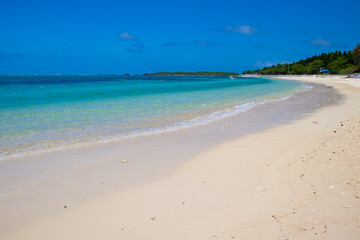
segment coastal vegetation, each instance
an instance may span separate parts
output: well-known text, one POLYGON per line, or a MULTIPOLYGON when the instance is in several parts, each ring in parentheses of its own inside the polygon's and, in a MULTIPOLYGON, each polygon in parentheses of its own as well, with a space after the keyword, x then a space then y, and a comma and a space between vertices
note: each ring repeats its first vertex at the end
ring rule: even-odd
POLYGON ((318 74, 322 70, 321 72, 333 74, 346 74, 346 75, 360 72, 360 45, 359 42, 353 50, 341 52, 342 51, 337 51, 328 53, 324 53, 310 57, 304 60, 300 60, 294 63, 289 63, 279 64, 271 66, 256 70, 249 70, 242 73, 244 74, 249 74, 272 75, 285 75, 292 74, 296 75, 303 74, 318 74))
POLYGON ((185 76, 226 76, 239 75, 239 73, 231 72, 208 72, 203 71, 199 72, 165 72, 151 73, 147 73, 143 75, 168 75, 185 76))

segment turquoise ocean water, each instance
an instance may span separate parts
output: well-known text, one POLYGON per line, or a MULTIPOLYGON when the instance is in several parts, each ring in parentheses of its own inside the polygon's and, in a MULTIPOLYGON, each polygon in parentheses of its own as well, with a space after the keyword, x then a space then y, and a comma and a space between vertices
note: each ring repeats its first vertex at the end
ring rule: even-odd
POLYGON ((246 111, 252 107, 266 102, 284 100, 296 92, 304 90, 308 88, 301 82, 256 78, 201 77, 187 76, 128 76, 114 75, 108 76, 96 75, 60 76, 0 76, 0 160, 9 159, 29 154, 102 142, 108 142, 120 139, 177 130, 183 128, 204 124, 246 111))

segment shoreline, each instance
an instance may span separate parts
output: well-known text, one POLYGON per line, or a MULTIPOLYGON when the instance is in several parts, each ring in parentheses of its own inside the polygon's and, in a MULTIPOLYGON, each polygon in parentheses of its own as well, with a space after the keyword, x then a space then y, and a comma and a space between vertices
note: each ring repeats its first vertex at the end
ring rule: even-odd
MULTIPOLYGON (((274 125, 290 122, 329 103, 325 100, 321 100, 323 94, 330 101, 334 98, 338 98, 335 91, 317 85, 315 90, 311 88, 315 86, 310 84, 305 87, 313 90, 301 90, 285 97, 270 99, 264 99, 259 102, 254 102, 253 106, 245 106, 243 110, 241 105, 237 105, 230 110, 230 108, 220 111, 220 119, 214 119, 216 112, 199 119, 188 126, 177 126, 175 131, 170 127, 169 131, 163 131, 159 134, 143 134, 133 138, 125 138, 103 143, 77 144, 68 148, 41 152, 41 153, 22 156, 12 159, 1 161, 0 176, 0 199, 18 192, 23 188, 51 179, 57 178, 85 168, 89 165, 94 165, 98 162, 108 161, 117 157, 124 159, 131 159, 131 162, 136 162, 135 168, 147 165, 149 160, 155 165, 175 166, 185 160, 220 143, 248 134, 272 127, 274 125), (162 152, 162 147, 170 147, 173 153, 162 154, 155 151, 162 152), (196 144, 190 147, 187 141, 190 137, 196 139, 196 144), (172 159, 168 162, 156 161, 152 159, 166 159, 172 159), (184 155, 179 149, 187 149, 188 153, 184 155), (318 106, 313 107, 311 102, 318 102, 318 106), (305 102, 300 99, 306 97, 305 106, 300 106, 305 102), (143 156, 138 156, 137 146, 143 156), (19 175, 18 169, 24 169, 19 175), (174 142, 171 147, 168 142, 174 142), (156 143, 149 144, 149 140, 156 143), (173 155, 180 155, 174 159, 173 155), (282 115, 286 112, 286 116, 282 115)), ((121 174, 127 175, 126 170, 120 169, 121 174)), ((142 176, 137 176, 140 180, 142 176)))
MULTIPOLYGON (((89 147, 93 145, 113 142, 117 142, 131 138, 157 134, 167 132, 171 132, 199 125, 205 125, 211 122, 220 120, 247 110, 257 105, 265 104, 272 101, 281 101, 289 97, 299 91, 306 91, 306 86, 302 83, 296 83, 296 85, 302 85, 283 91, 278 91, 274 89, 268 90, 270 94, 265 91, 259 96, 241 98, 246 92, 237 93, 239 97, 229 102, 225 103, 212 104, 208 102, 197 107, 190 111, 167 113, 160 118, 156 117, 145 118, 142 120, 137 119, 138 123, 134 124, 123 122, 125 127, 115 124, 103 124, 102 128, 89 129, 85 124, 82 129, 74 130, 75 134, 64 129, 60 135, 53 131, 47 138, 43 138, 42 131, 37 131, 38 139, 34 136, 13 139, 6 132, 0 148, 0 162, 27 157, 27 158, 52 151, 65 151, 68 149, 74 149, 82 147, 89 147), (127 125, 134 125, 128 128, 127 125), (60 136, 68 135, 64 138, 60 136), (9 142, 5 140, 9 138, 9 142)), ((261 80, 255 79, 236 81, 240 84, 244 84, 244 82, 252 82, 251 86, 257 83, 265 83, 272 80, 266 78, 261 80)), ((60 124, 55 121, 53 127, 49 127, 50 132, 56 129, 50 130, 60 124)), ((36 118, 28 120, 36 122, 41 120, 36 118)), ((16 131, 21 130, 21 125, 19 125, 16 131)), ((116 117, 121 119, 121 115, 116 115, 116 117)), ((101 111, 96 115, 101 116, 101 111)), ((6 114, 4 119, 7 119, 6 114)))
MULTIPOLYGON (((288 123, 302 117, 307 114, 334 101, 341 101, 337 93, 333 90, 325 88, 319 85, 311 85, 312 90, 294 93, 291 97, 278 101, 269 100, 236 114, 225 113, 229 116, 208 123, 166 132, 159 134, 145 135, 111 142, 94 144, 65 149, 46 152, 40 154, 21 157, 1 162, 0 175, 0 200, 4 197, 10 196, 39 183, 49 180, 64 177, 85 169, 89 171, 89 165, 94 174, 98 172, 92 165, 98 165, 105 161, 112 164, 124 177, 112 179, 118 182, 127 181, 131 177, 133 182, 137 182, 146 180, 142 176, 147 174, 137 170, 151 165, 160 168, 164 166, 168 169, 175 169, 177 165, 197 154, 224 142, 246 135, 264 130, 280 124, 288 123), (119 169, 116 162, 126 159, 130 159, 135 173, 139 181, 134 181, 134 177, 129 175, 127 167, 119 169), (188 139, 194 139, 195 144, 188 143, 188 139), (317 106, 312 106, 312 102, 317 102, 317 106), (158 160, 154 159, 170 159, 170 161, 158 160), (164 153, 163 148, 170 148, 164 153), (18 169, 24 169, 19 174, 18 169)), ((122 184, 121 189, 132 184, 122 184)), ((98 178, 105 178, 100 173, 98 178)))
MULTIPOLYGON (((146 129, 138 130, 122 135, 117 135, 111 136, 106 139, 94 140, 88 140, 70 141, 65 145, 43 147, 46 149, 33 150, 29 152, 25 151, 6 156, 0 156, 0 162, 9 161, 36 156, 46 153, 50 153, 58 151, 66 151, 79 148, 87 148, 101 144, 116 143, 137 137, 152 136, 172 132, 180 131, 186 129, 209 124, 215 121, 221 121, 225 119, 249 110, 257 106, 268 104, 275 102, 279 102, 287 100, 292 96, 288 95, 283 97, 267 99, 263 101, 251 101, 221 109, 222 110, 215 110, 205 115, 197 116, 181 122, 173 122, 163 126, 146 129)), ((300 91, 307 91, 305 88, 300 91)), ((297 94, 295 93, 291 95, 297 94)))
MULTIPOLYGON (((312 207, 309 213, 309 206, 324 200, 322 195, 324 182, 316 178, 316 174, 310 169, 301 178, 302 172, 294 177, 295 190, 285 182, 292 179, 287 170, 297 173, 304 168, 295 156, 307 156, 309 162, 318 157, 309 158, 316 153, 305 148, 313 148, 315 143, 321 146, 324 136, 329 137, 333 136, 333 131, 343 134, 343 129, 338 129, 340 120, 347 126, 346 115, 341 115, 336 113, 356 114, 352 119, 353 128, 358 129, 354 118, 359 117, 359 109, 355 104, 359 98, 354 93, 359 93, 358 89, 347 87, 337 83, 330 84, 346 96, 346 104, 337 105, 326 107, 299 120, 291 120, 286 124, 269 128, 215 145, 183 163, 175 169, 156 180, 136 185, 118 193, 105 194, 87 203, 78 205, 70 205, 61 213, 51 216, 45 220, 39 219, 8 234, 2 233, 4 239, 14 239, 26 236, 26 239, 45 239, 57 234, 60 239, 76 238, 99 239, 108 239, 116 236, 128 239, 164 239, 183 238, 198 239, 240 237, 250 239, 272 236, 272 238, 287 237, 296 240, 300 233, 306 238, 311 231, 305 223, 306 232, 298 229, 297 214, 301 214, 313 221, 309 214, 315 213, 329 206, 312 207), (310 191, 315 191, 312 187, 301 183, 308 175, 321 183, 321 187, 313 185, 319 195, 315 200, 310 191), (281 215, 286 215, 291 224, 282 222, 285 217, 281 215), (293 206, 297 207, 294 215, 290 210, 293 206), (281 202, 284 206, 275 210, 281 202), (297 192, 296 188, 303 191, 297 192)), ((338 211, 341 216, 341 210, 346 210, 346 217, 350 216, 357 221, 356 216, 359 212, 359 202, 347 202, 338 211)), ((355 180, 353 188, 338 196, 347 197, 358 192, 358 186, 355 180)), ((353 233, 359 233, 359 227, 355 226, 348 235, 350 240, 353 233)), ((65 183, 49 180, 49 186, 65 183)), ((81 174, 75 179, 86 182, 90 179, 81 179, 81 174)), ((327 236, 331 233, 330 226, 326 226, 327 236)), ((359 146, 351 146, 356 148, 355 152, 359 155, 359 146)), ((336 161, 336 164, 342 165, 340 157, 336 161)), ((317 219, 316 228, 323 223, 317 219)), ((317 167, 323 168, 322 164, 314 162, 317 167)), ((45 189, 51 194, 57 190, 45 189)), ((359 166, 357 162, 352 162, 353 166, 359 166)), ((54 200, 48 195, 47 201, 54 200)), ((41 205, 34 208, 41 210, 41 205)), ((67 196, 71 203, 71 195, 67 196)), ((335 224, 343 232, 342 228, 335 224)))

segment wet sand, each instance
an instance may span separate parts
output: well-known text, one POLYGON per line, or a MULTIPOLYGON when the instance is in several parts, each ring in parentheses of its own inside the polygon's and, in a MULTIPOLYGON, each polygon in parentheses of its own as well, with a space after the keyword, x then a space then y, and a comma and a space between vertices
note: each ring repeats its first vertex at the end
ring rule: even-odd
MULTIPOLYGON (((319 95, 317 101, 305 101, 305 96, 296 96, 290 104, 274 103, 260 106, 246 113, 208 125, 161 136, 155 141, 153 137, 146 137, 148 144, 139 149, 136 141, 118 145, 109 144, 76 152, 68 152, 55 155, 46 155, 32 159, 33 166, 38 166, 51 156, 55 159, 45 170, 61 166, 62 170, 20 189, 13 186, 15 192, 0 199, 1 218, 0 233, 2 239, 57 239, 231 239, 274 239, 278 238, 301 239, 356 239, 360 234, 359 174, 360 148, 360 107, 360 92, 358 88, 330 79, 326 83, 336 88, 344 97, 340 97, 335 91, 332 95, 319 95), (78 166, 68 169, 62 164, 65 158, 73 165, 72 158, 79 158, 78 166), (331 100, 340 104, 325 104, 331 100), (314 102, 320 106, 311 106, 314 102)), ((301 77, 305 81, 326 82, 326 78, 301 77)), ((7 170, 16 167, 9 164, 7 170)))

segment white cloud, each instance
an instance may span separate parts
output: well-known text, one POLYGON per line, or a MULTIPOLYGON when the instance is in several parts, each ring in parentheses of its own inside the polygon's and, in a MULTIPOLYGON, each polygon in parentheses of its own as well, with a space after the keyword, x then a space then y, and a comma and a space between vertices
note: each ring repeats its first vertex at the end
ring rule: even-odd
POLYGON ((288 61, 282 61, 281 64, 292 64, 294 62, 288 61))
POLYGON ((136 37, 133 36, 126 32, 121 33, 119 34, 119 38, 129 40, 136 40, 136 37))
POLYGON ((276 61, 267 61, 261 62, 263 61, 258 61, 253 65, 256 67, 262 68, 264 67, 268 67, 279 64, 280 63, 277 59, 276 61))
POLYGON ((258 31, 255 27, 247 25, 243 25, 241 26, 229 26, 225 27, 225 31, 236 32, 236 33, 240 33, 248 35, 253 35, 257 33, 258 31))
POLYGON ((325 46, 329 47, 327 46, 332 46, 331 42, 328 41, 320 38, 317 38, 317 39, 310 41, 311 46, 312 45, 319 46, 325 46))
POLYGON ((281 61, 281 62, 277 60, 273 61, 258 61, 254 63, 254 66, 257 67, 261 68, 266 67, 270 67, 274 65, 275 66, 279 64, 283 64, 287 63, 290 64, 293 62, 289 61, 281 61))

